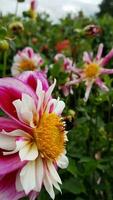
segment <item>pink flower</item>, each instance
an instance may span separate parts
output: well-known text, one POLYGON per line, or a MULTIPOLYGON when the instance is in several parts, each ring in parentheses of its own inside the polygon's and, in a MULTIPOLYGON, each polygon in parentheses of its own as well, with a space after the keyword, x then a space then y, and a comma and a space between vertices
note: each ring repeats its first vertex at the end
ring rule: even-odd
POLYGON ((83 30, 86 36, 91 36, 92 37, 100 35, 102 32, 102 28, 94 24, 90 24, 86 26, 83 30))
POLYGON ((67 138, 64 125, 65 125, 61 117, 61 114, 65 106, 64 102, 58 99, 54 99, 50 96, 55 86, 56 81, 49 87, 47 82, 40 72, 23 72, 25 73, 20 75, 19 79, 13 78, 0 78, 0 106, 3 111, 8 115, 8 118, 4 117, 0 117, 0 199, 9 200, 17 200, 24 196, 29 196, 29 200, 34 200, 40 191, 43 185, 47 191, 50 195, 53 200, 55 198, 54 187, 60 190, 59 184, 62 183, 57 171, 57 167, 65 168, 68 164, 68 160, 66 156, 65 145, 67 138))
POLYGON ((41 56, 39 55, 41 54, 34 53, 33 49, 29 47, 24 48, 22 51, 18 51, 18 53, 14 56, 13 63, 11 70, 13 76, 17 76, 18 75, 24 71, 28 71, 29 70, 33 71, 36 70, 40 70, 40 68, 44 62, 41 56))
POLYGON ((31 0, 31 8, 34 12, 37 8, 37 0, 31 0))
POLYGON ((37 0, 31 0, 29 12, 28 10, 29 16, 30 17, 34 20, 37 18, 37 0))
MULTIPOLYGON (((56 63, 57 62, 60 60, 64 61, 63 62, 62 68, 64 72, 68 73, 68 75, 67 82, 72 81, 76 76, 77 75, 73 74, 78 72, 78 70, 76 70, 75 64, 73 62, 70 58, 66 57, 62 54, 56 54, 55 59, 56 63)), ((64 95, 67 96, 70 94, 73 94, 72 86, 69 86, 65 84, 64 85, 60 85, 59 89, 62 89, 64 95)))
POLYGON ((96 57, 94 59, 92 54, 87 52, 84 52, 83 61, 84 59, 84 65, 83 69, 76 69, 79 71, 76 73, 77 72, 73 72, 77 74, 78 74, 78 78, 67 83, 67 86, 71 86, 72 85, 77 84, 83 81, 86 85, 86 91, 84 100, 87 101, 89 97, 90 92, 93 84, 95 83, 101 89, 105 91, 106 91, 110 90, 108 88, 101 79, 100 76, 106 74, 113 74, 113 69, 107 69, 103 67, 109 62, 109 61, 113 56, 113 49, 104 57, 102 57, 103 48, 103 44, 100 44, 98 50, 96 57))

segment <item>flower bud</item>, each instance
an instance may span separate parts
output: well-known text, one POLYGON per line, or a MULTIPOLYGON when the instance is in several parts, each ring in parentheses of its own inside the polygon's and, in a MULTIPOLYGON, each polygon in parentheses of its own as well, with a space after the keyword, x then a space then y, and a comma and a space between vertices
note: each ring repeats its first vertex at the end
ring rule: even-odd
POLYGON ((92 37, 100 35, 102 32, 102 31, 101 27, 97 26, 98 25, 90 24, 92 25, 88 25, 83 29, 86 36, 94 36, 92 37))
POLYGON ((0 40, 0 51, 7 51, 9 48, 9 42, 8 44, 7 40, 0 40))
POLYGON ((36 37, 33 37, 32 40, 32 44, 37 44, 38 40, 36 37))
POLYGON ((20 33, 24 30, 24 26, 23 26, 22 22, 18 21, 13 21, 15 22, 10 23, 9 28, 12 32, 16 33, 20 33))

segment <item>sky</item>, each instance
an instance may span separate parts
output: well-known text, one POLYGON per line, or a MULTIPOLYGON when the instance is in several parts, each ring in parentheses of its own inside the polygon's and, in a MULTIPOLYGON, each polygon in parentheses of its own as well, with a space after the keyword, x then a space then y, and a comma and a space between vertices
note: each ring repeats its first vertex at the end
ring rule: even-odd
MULTIPOLYGON (((57 21, 60 18, 64 16, 68 13, 70 12, 72 13, 76 13, 81 10, 87 15, 92 15, 99 10, 98 6, 101 2, 103 0, 38 0, 38 12, 42 12, 46 11, 49 15, 50 13, 51 18, 53 21, 57 21)), ((15 12, 16 2, 16 0, 0 0, 0 11, 4 12, 2 13, 4 14, 9 13, 7 12, 14 13, 15 12)), ((19 3, 18 13, 20 16, 23 10, 27 10, 29 8, 30 0, 25 0, 25 2, 23 3, 19 3)))

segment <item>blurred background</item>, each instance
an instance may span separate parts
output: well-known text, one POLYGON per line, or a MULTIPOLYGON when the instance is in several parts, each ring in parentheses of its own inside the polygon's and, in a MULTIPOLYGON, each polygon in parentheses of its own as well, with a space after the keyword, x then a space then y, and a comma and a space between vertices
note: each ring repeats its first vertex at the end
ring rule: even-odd
MULTIPOLYGON (((53 21, 58 21, 58 19, 64 16, 68 13, 75 14, 77 14, 77 12, 82 10, 85 14, 89 16, 90 14, 91 16, 94 15, 98 10, 99 12, 99 8, 98 5, 103 1, 101 0, 94 0, 96 1, 90 0, 59 0, 55 1, 49 0, 38 0, 38 12, 42 12, 46 11, 50 16, 53 21)), ((15 8, 16 0, 1 0, 0 3, 0 11, 2 11, 4 15, 5 14, 10 12, 13 13, 15 12, 15 8)), ((30 0, 27 0, 20 5, 19 4, 18 15, 21 15, 23 11, 29 7, 30 0)))

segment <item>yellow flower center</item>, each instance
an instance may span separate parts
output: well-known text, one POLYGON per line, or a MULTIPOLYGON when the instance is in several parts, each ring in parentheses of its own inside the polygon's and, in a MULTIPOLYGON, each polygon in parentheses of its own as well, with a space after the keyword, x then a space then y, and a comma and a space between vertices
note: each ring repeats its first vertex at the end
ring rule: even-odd
POLYGON ((34 138, 37 145, 38 150, 41 156, 47 159, 54 161, 63 153, 65 145, 65 131, 63 122, 62 122, 60 117, 58 117, 55 113, 47 114, 47 113, 43 115, 39 124, 37 128, 34 129, 34 138))
POLYGON ((22 60, 20 64, 19 68, 21 72, 24 71, 30 70, 33 71, 37 68, 36 67, 32 60, 22 60))
POLYGON ((98 76, 99 72, 99 68, 98 64, 94 63, 91 63, 86 65, 84 71, 86 79, 87 78, 96 78, 98 76))

